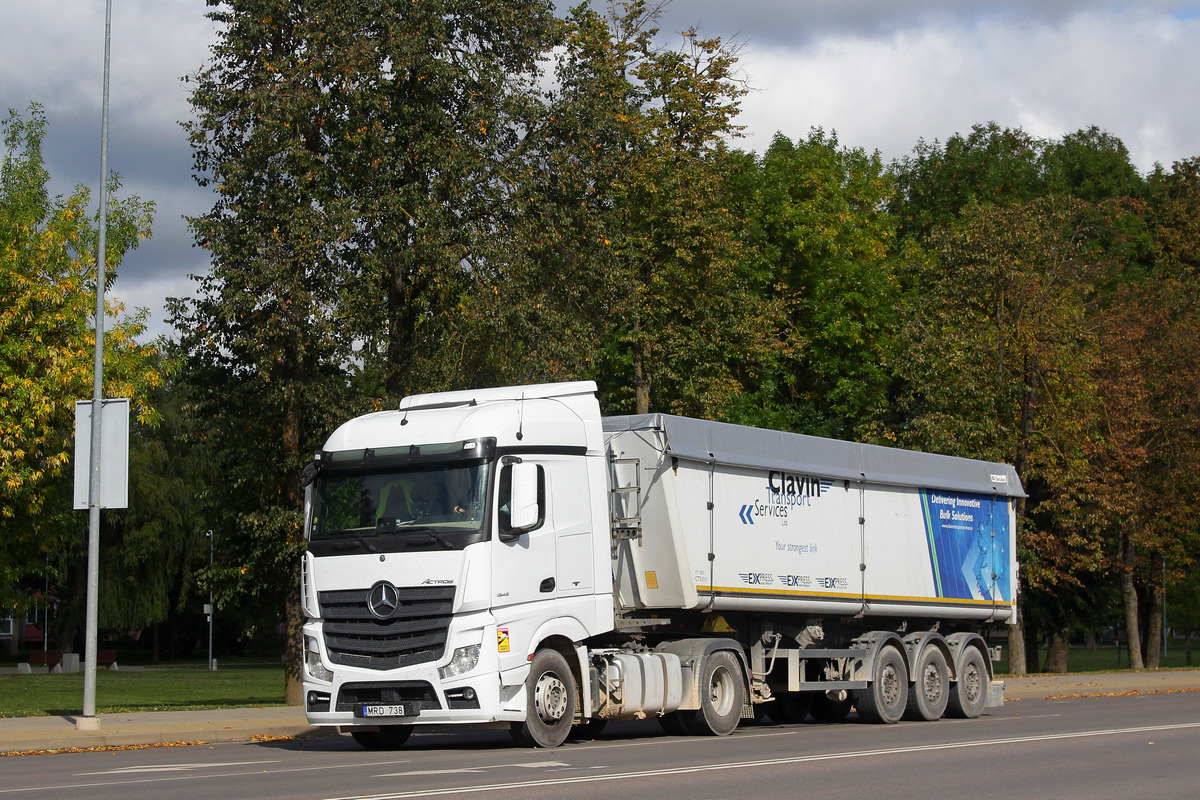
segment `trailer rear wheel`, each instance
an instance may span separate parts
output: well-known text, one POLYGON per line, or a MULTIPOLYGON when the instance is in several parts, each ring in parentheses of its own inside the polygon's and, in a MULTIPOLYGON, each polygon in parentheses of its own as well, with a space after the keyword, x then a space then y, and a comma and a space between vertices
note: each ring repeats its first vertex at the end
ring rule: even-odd
POLYGON ((957 673, 957 679, 952 686, 947 711, 949 715, 962 718, 975 718, 981 715, 985 706, 987 697, 988 671, 982 654, 977 647, 967 647, 960 657, 957 673))
POLYGON ((728 651, 718 651, 711 654, 704 660, 699 684, 700 708, 694 712, 694 717, 683 725, 689 733, 723 736, 733 732, 737 728, 745 698, 744 678, 738 659, 728 651))
POLYGON ((573 674, 564 656, 556 651, 544 648, 534 655, 526 685, 527 704, 526 721, 512 724, 510 729, 514 739, 518 744, 535 747, 557 747, 566 740, 571 731, 576 709, 576 686, 573 674))
POLYGON ((920 653, 914 673, 904 717, 909 720, 924 720, 931 721, 939 719, 945 712, 949 699, 950 692, 948 666, 944 655, 939 647, 931 645, 925 647, 920 653))
POLYGON ((391 725, 380 727, 378 731, 351 731, 352 738, 362 747, 369 750, 396 750, 403 746, 412 733, 412 725, 391 725))
POLYGON ((847 692, 842 699, 834 699, 824 692, 820 692, 814 697, 811 710, 812 717, 819 723, 838 723, 846 719, 854 705, 854 698, 847 692))
POLYGON ((909 682, 906 665, 902 654, 894 645, 888 644, 880 648, 875 660, 871 681, 865 689, 858 689, 854 691, 859 717, 865 721, 890 724, 900 720, 907 706, 909 682))

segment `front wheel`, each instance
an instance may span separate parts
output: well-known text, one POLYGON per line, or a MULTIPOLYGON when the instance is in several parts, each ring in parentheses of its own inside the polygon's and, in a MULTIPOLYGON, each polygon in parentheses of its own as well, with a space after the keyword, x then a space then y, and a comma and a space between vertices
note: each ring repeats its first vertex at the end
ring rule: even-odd
POLYGON ((721 736, 730 734, 737 728, 745 700, 745 689, 742 670, 737 657, 728 651, 716 651, 704 660, 699 686, 700 698, 700 707, 694 714, 689 732, 721 736))
POLYGON ((546 649, 537 652, 534 656, 526 683, 527 708, 525 721, 511 724, 511 733, 517 743, 525 746, 549 748, 561 745, 570 736, 576 709, 576 686, 574 676, 565 658, 557 651, 546 649))

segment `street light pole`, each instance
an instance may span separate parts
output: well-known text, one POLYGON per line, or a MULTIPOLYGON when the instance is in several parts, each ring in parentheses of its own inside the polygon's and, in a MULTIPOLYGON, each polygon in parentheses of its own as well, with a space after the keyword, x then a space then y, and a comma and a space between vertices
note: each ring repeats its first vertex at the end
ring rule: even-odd
POLYGON ((101 447, 103 388, 103 350, 107 207, 109 92, 110 78, 111 0, 106 0, 105 33, 102 100, 101 169, 99 192, 98 238, 96 257, 96 280, 94 385, 91 415, 90 474, 88 500, 89 523, 86 601, 84 689, 82 717, 76 721, 76 728, 90 730, 100 727, 96 713, 96 680, 98 645, 98 610, 101 447))
POLYGON ((208 668, 210 671, 214 670, 213 651, 213 619, 215 610, 212 583, 212 569, 213 563, 214 541, 213 531, 208 529, 207 536, 210 542, 210 571, 209 575, 210 589, 210 595, 208 607, 209 636, 208 641, 208 668))

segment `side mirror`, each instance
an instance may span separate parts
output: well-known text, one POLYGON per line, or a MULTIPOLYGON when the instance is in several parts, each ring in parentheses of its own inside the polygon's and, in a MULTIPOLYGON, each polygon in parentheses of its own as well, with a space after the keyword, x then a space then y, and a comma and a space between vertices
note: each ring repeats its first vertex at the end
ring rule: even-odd
POLYGON ((510 529, 523 532, 534 528, 541 516, 538 500, 538 468, 536 464, 528 463, 518 463, 511 466, 512 471, 510 517, 510 529))
POLYGON ((315 460, 306 464, 303 468, 301 474, 301 488, 306 488, 312 484, 318 476, 321 470, 321 464, 319 460, 315 460))

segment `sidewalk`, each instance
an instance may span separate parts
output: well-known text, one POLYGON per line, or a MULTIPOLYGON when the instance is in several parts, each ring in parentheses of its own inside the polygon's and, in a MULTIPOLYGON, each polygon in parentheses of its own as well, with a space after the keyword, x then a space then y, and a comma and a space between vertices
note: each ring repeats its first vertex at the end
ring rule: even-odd
POLYGON ((95 719, 100 722, 97 730, 79 730, 76 725, 76 717, 68 716, 8 718, 0 719, 0 753, 39 751, 69 748, 84 748, 188 742, 214 742, 241 741, 261 737, 265 738, 332 735, 335 729, 319 729, 307 724, 303 710, 299 705, 201 711, 175 711, 99 714, 95 719))
POLYGON ((1186 691, 1200 691, 1200 669, 1188 669, 1148 672, 1123 671, 1099 673, 1075 673, 1059 675, 1041 674, 1017 677, 1001 676, 1006 684, 1005 700, 1015 700, 1129 694, 1145 694, 1186 691))
MULTIPOLYGON (((256 738, 295 737, 334 735, 334 729, 310 727, 300 706, 195 711, 178 711, 100 714, 98 730, 79 730, 75 716, 10 718, 0 719, 0 753, 189 742, 205 743, 248 740, 256 738)), ((1004 677, 1007 701, 1067 697, 1186 691, 1200 691, 1200 669, 1157 672, 1124 672, 1004 677)))

